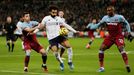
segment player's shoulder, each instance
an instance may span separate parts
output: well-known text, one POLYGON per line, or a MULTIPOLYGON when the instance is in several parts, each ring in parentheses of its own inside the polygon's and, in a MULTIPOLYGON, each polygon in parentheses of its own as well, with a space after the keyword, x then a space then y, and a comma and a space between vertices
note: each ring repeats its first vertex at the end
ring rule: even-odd
POLYGON ((94 23, 88 23, 88 25, 92 25, 94 23))
POLYGON ((106 15, 102 18, 110 18, 108 17, 110 16, 106 15))
POLYGON ((123 18, 124 16, 120 14, 115 14, 115 17, 123 18))
POLYGON ((31 21, 29 22, 31 23, 38 23, 38 21, 33 21, 35 20, 31 21))
POLYGON ((55 19, 59 21, 63 21, 64 20, 60 17, 58 16, 57 15, 55 19))
POLYGON ((18 21, 17 24, 17 26, 21 26, 23 23, 24 22, 18 21))
POLYGON ((49 14, 48 16, 46 16, 42 19, 50 19, 51 17, 49 14))
POLYGON ((28 24, 27 22, 23 22, 24 23, 20 24, 24 26, 28 24))

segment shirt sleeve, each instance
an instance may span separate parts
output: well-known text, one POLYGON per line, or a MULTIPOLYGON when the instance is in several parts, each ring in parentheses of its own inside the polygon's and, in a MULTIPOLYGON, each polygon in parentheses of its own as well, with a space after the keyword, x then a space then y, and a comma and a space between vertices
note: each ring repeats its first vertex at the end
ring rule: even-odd
POLYGON ((33 27, 38 25, 40 23, 36 21, 31 21, 33 26, 33 27))
POLYGON ((121 22, 123 22, 126 27, 127 31, 130 32, 131 32, 130 25, 126 19, 121 15, 121 22))
POLYGON ((45 16, 41 22, 42 25, 46 25, 46 18, 45 16))
POLYGON ((69 30, 75 33, 78 32, 76 30, 71 27, 71 26, 66 23, 60 18, 59 19, 59 25, 63 25, 64 26, 69 30))
POLYGON ((91 24, 90 22, 86 27, 86 28, 90 28, 91 24))
POLYGON ((105 15, 100 22, 90 27, 90 29, 96 29, 105 22, 106 18, 105 15))
POLYGON ((22 23, 20 28, 23 30, 26 28, 29 28, 29 26, 25 25, 27 24, 22 23))

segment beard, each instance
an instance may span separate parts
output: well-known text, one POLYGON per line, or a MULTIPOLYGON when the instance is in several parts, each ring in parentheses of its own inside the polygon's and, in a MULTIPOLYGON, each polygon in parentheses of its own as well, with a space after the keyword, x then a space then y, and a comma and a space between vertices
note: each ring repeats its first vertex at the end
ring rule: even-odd
POLYGON ((51 15, 51 17, 55 18, 56 15, 51 15))

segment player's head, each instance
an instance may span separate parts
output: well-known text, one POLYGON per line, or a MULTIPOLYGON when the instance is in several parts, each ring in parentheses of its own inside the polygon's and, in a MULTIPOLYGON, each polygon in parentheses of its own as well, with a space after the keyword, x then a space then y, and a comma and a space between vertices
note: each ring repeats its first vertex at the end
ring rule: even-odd
POLYGON ((107 9, 107 13, 109 16, 113 16, 114 14, 115 9, 114 6, 108 6, 107 9))
POLYGON ((96 24, 97 22, 98 21, 94 18, 92 21, 92 23, 96 24))
POLYGON ((30 20, 30 14, 28 12, 24 12, 23 15, 23 19, 25 22, 29 22, 30 20))
POLYGON ((64 14, 64 13, 61 9, 58 13, 58 17, 59 16, 63 18, 64 14))
POLYGON ((11 23, 12 21, 12 20, 11 16, 8 16, 6 20, 8 22, 6 23, 11 23))
POLYGON ((52 17, 58 16, 57 15, 58 11, 58 7, 56 6, 50 6, 49 9, 49 11, 52 17))

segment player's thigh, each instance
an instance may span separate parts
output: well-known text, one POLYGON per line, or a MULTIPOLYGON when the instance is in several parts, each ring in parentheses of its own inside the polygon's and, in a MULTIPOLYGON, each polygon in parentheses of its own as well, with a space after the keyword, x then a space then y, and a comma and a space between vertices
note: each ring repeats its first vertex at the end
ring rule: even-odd
POLYGON ((12 34, 11 37, 11 41, 14 43, 17 39, 18 37, 16 35, 12 34))
POLYGON ((111 38, 105 38, 100 48, 101 50, 105 50, 111 47, 114 43, 111 38))
POLYGON ((24 50, 31 50, 30 42, 28 41, 24 41, 23 46, 24 44, 24 50))
POLYGON ((54 46, 51 46, 51 50, 54 52, 58 52, 58 47, 56 45, 52 45, 54 46))
POLYGON ((42 49, 40 49, 39 53, 43 55, 43 54, 47 54, 46 53, 44 49, 43 47, 42 49))
POLYGON ((70 48, 71 46, 69 40, 65 40, 60 44, 67 48, 70 48))
POLYGON ((59 36, 58 41, 61 45, 68 48, 69 46, 70 48, 70 44, 66 36, 59 36))
POLYGON ((43 47, 38 43, 39 42, 33 41, 30 43, 31 48, 37 52, 39 53, 41 49, 42 51, 43 47))
POLYGON ((124 40, 124 38, 122 37, 118 37, 120 38, 116 38, 115 43, 116 44, 118 48, 123 47, 125 45, 124 40))
POLYGON ((8 44, 10 41, 10 35, 6 35, 6 40, 8 44))

